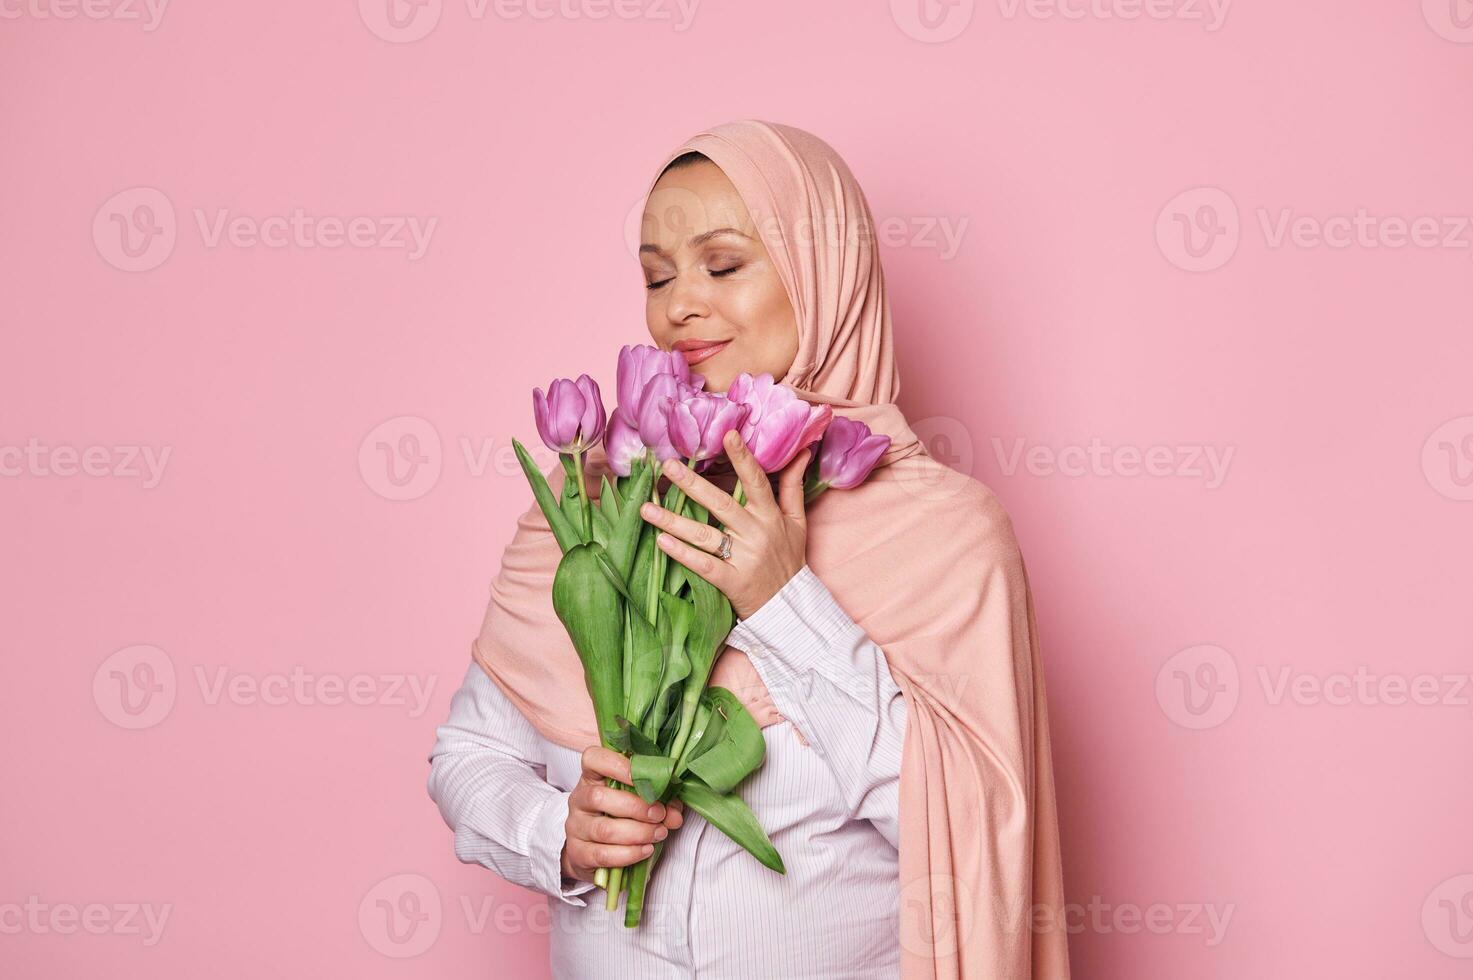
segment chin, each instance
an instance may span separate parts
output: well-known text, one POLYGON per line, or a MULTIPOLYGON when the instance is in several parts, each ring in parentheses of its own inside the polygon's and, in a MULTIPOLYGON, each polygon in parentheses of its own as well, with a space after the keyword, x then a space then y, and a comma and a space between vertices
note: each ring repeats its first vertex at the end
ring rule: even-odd
POLYGON ((691 368, 693 374, 699 375, 705 379, 704 390, 712 392, 725 392, 739 372, 732 372, 717 366, 696 365, 691 368))

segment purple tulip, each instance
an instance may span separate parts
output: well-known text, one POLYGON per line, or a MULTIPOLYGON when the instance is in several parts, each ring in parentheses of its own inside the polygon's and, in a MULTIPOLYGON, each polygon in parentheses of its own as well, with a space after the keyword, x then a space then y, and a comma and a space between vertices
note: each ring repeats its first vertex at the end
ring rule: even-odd
POLYGON ((669 436, 674 449, 686 460, 702 461, 721 455, 723 451, 722 441, 728 431, 739 430, 750 409, 746 405, 729 399, 725 394, 704 392, 691 389, 673 404, 669 417, 669 436))
POLYGON ((626 422, 617 411, 609 420, 604 439, 604 445, 610 467, 619 476, 629 476, 635 466, 646 457, 647 449, 640 436, 638 429, 626 422))
POLYGON ((850 489, 862 483, 874 469, 880 457, 890 447, 890 437, 873 433, 867 425, 862 422, 842 416, 835 416, 824 434, 818 453, 818 465, 817 480, 819 488, 850 489))
POLYGON ((741 428, 743 440, 766 472, 772 473, 783 469, 801 450, 815 441, 823 434, 833 417, 832 407, 825 405, 812 405, 800 399, 791 388, 775 383, 772 374, 764 373, 754 376, 743 372, 731 383, 727 394, 731 401, 747 405, 749 412, 741 428))
POLYGON ((651 345, 625 345, 619 353, 617 365, 617 391, 619 403, 616 412, 623 415, 627 424, 638 427, 639 413, 647 388, 653 379, 662 376, 672 376, 675 380, 699 389, 704 385, 704 377, 692 375, 689 366, 681 354, 671 351, 663 351, 651 345))
POLYGON ((533 396, 535 421, 540 435, 547 446, 560 453, 581 453, 600 439, 604 432, 606 417, 598 385, 586 373, 576 380, 558 379, 552 382, 546 396, 540 388, 534 389, 533 396))

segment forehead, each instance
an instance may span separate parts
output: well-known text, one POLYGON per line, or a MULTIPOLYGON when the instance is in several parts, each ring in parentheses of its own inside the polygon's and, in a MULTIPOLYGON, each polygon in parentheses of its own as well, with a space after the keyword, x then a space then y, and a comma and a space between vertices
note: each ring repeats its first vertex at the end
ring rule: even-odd
POLYGON ((664 173, 651 191, 642 216, 641 244, 656 246, 668 254, 686 246, 688 239, 714 229, 726 227, 734 228, 753 238, 757 238, 755 224, 737 189, 720 168, 708 161, 699 161, 664 173))

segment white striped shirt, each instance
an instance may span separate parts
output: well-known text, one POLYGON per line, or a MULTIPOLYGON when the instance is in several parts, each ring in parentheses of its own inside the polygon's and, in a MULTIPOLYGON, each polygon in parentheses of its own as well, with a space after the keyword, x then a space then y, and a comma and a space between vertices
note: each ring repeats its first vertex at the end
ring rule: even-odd
POLYGON ((508 880, 552 897, 551 967, 554 977, 647 980, 670 978, 840 978, 862 980, 898 977, 898 788, 907 708, 881 651, 839 605, 807 565, 760 609, 736 626, 727 643, 747 652, 785 721, 762 729, 768 751, 764 765, 737 788, 783 857, 786 875, 769 870, 688 808, 683 826, 669 836, 651 877, 641 926, 625 929, 622 910, 608 913, 591 884, 563 879, 560 865, 569 792, 581 775, 581 753, 542 738, 477 664, 472 663, 432 749, 429 788, 453 834, 458 859, 483 865, 508 880))

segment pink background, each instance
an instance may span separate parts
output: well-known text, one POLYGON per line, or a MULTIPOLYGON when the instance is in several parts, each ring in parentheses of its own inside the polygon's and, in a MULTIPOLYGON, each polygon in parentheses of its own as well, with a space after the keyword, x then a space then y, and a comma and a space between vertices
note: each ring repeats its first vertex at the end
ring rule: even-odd
POLYGON ((625 236, 631 212, 661 155, 696 128, 742 115, 816 130, 843 152, 895 235, 885 247, 909 411, 938 451, 998 490, 1014 517, 1036 591, 1049 688, 1078 978, 1465 977, 1473 963, 1473 715, 1470 664, 1473 435, 1470 129, 1473 35, 1467 0, 1235 2, 1218 24, 1205 3, 981 3, 919 8, 916 1, 807 4, 705 0, 686 24, 677 6, 571 0, 552 18, 460 0, 402 5, 394 29, 384 1, 280 4, 172 3, 149 29, 147 7, 18 0, 0 8, 0 215, 5 683, 0 684, 0 973, 8 977, 543 976, 546 938, 539 899, 453 857, 450 835, 423 789, 433 732, 463 674, 491 575, 527 490, 505 453, 511 436, 531 437, 529 387, 583 368, 610 382, 616 346, 643 338, 641 281, 625 236), (250 232, 298 209, 315 220, 366 218, 355 243, 327 247, 338 229, 262 244, 250 232), (421 255, 380 240, 402 216, 436 224, 421 255), (170 910, 158 941, 127 904, 170 910), (1202 446, 1230 461, 1221 480, 1198 474, 1202 446), (1130 452, 1162 446, 1150 476, 1130 452), (281 687, 297 668, 326 689, 281 687), (216 238, 219 214, 248 221, 216 238), (143 448, 167 464, 150 479, 143 448))

